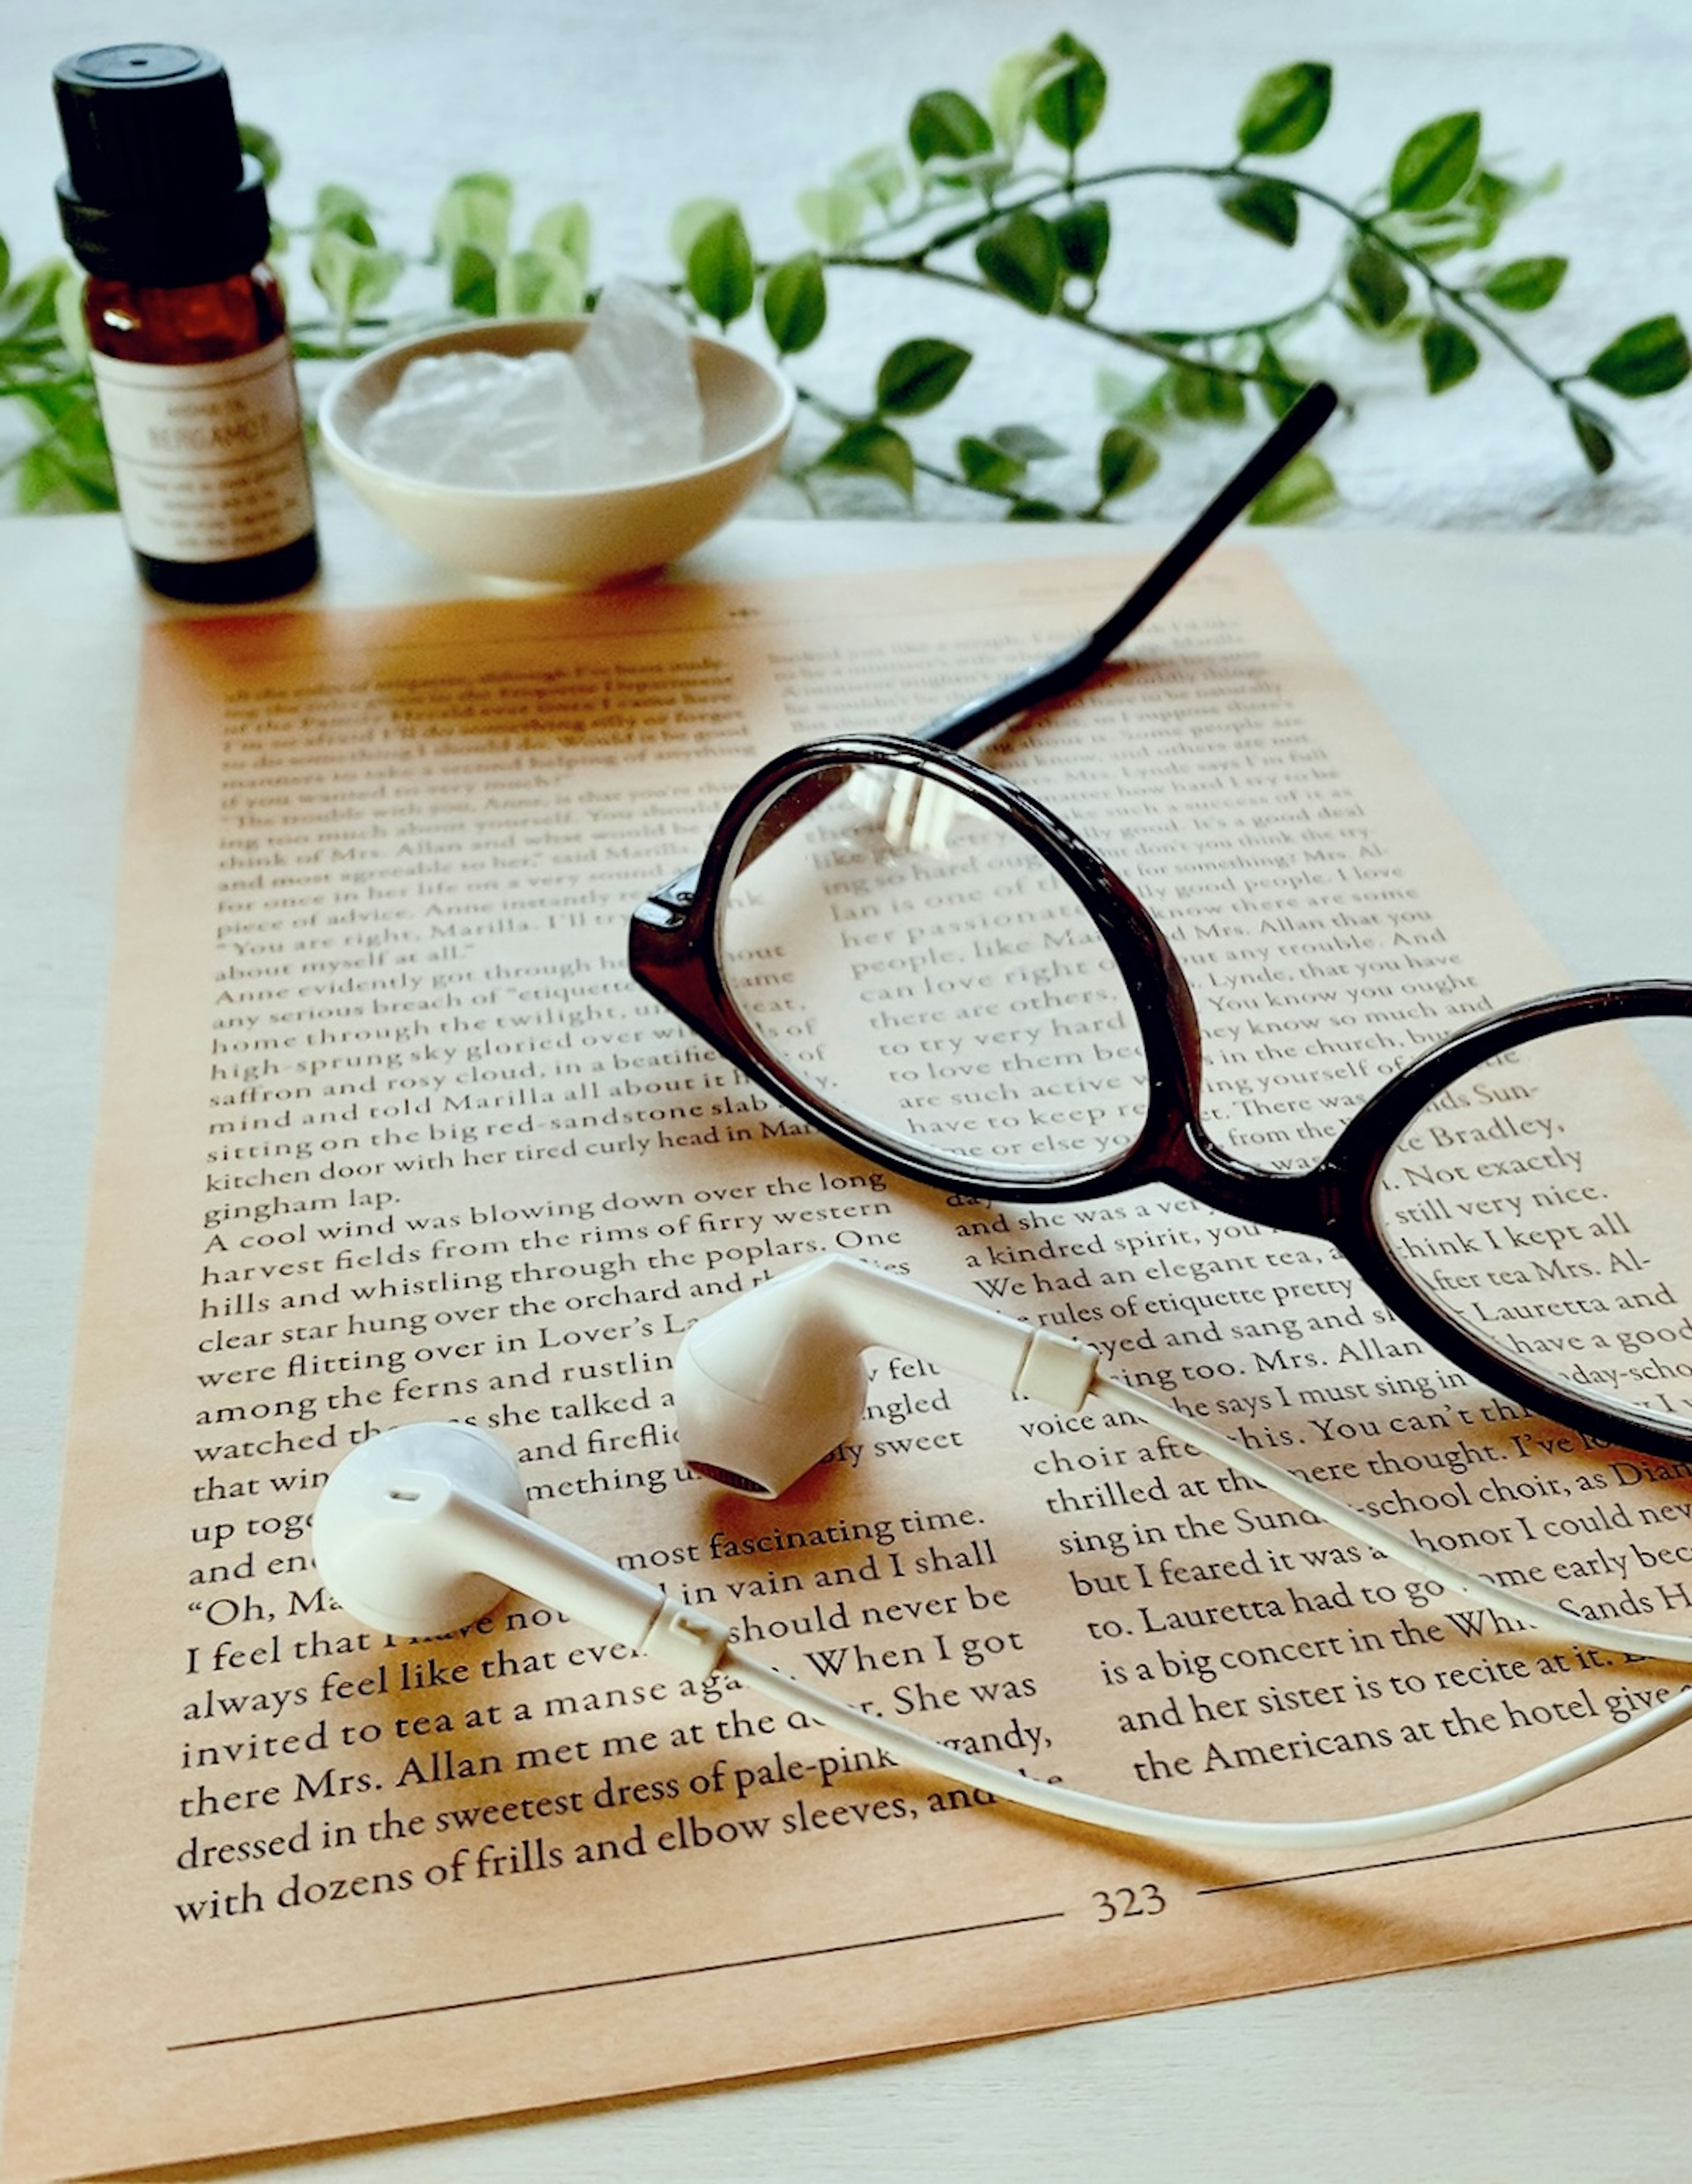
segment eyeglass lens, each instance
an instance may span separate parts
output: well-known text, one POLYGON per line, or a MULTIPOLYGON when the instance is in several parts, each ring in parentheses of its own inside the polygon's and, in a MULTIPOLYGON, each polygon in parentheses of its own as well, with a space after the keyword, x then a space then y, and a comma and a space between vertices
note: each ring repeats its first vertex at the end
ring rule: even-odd
POLYGON ((1423 1295, 1489 1350, 1575 1393, 1646 1415, 1692 1416, 1692 1150, 1672 1126, 1672 1102, 1684 1111, 1692 1095, 1692 1018, 1664 1017, 1576 1027, 1511 1049, 1460 1078, 1406 1125, 1385 1160, 1375 1189, 1376 1215, 1389 1251, 1423 1295))
POLYGON ((755 821, 744 840, 757 848, 726 877, 716 943, 726 992, 764 1055, 849 1120, 930 1158, 992 1167, 1014 1184, 1085 1172, 1134 1143, 1147 1118, 1147 1084, 1140 1036, 1120 972, 1097 928, 1067 883, 1015 829, 967 797, 899 768, 830 768, 828 795, 815 802, 815 777, 786 798, 789 812, 808 807, 780 833, 755 821))
MULTIPOLYGON (((1142 1040, 1120 968, 1070 883, 1009 823, 970 797, 905 768, 834 766, 779 790, 746 829, 722 890, 716 946, 726 993, 764 1057, 856 1128, 938 1164, 955 1162, 1015 1198, 1018 1185, 1083 1175, 1135 1145, 1148 1117, 1148 1087, 1142 1040)), ((1588 1400, 1647 1416, 1692 1417, 1692 1149, 1672 1104, 1692 1105, 1692 1019, 1667 1017, 1568 1029, 1511 1049, 1449 1086, 1404 1126, 1379 1171, 1373 1205, 1382 1243, 1406 1277, 1449 1321, 1492 1354, 1588 1400)), ((1371 1089, 1360 1084, 1343 1114, 1326 1098, 1293 1150, 1293 1165, 1311 1166, 1371 1089)), ((1224 1116, 1233 1123, 1226 1061, 1214 1051, 1224 1116)))

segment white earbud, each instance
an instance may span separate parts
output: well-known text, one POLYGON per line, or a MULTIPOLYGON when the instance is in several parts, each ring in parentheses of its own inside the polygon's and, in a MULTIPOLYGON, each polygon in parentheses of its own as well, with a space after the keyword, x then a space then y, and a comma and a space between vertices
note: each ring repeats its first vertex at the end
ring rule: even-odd
POLYGON ((880 1346, 919 1357, 1070 1412, 1080 1410, 1093 1384, 1098 1354, 1088 1347, 860 1262, 829 1255, 818 1257, 753 1290, 690 1328, 677 1355, 673 1387, 680 1453, 694 1471, 719 1485, 767 1498, 781 1494, 851 1434, 866 1399, 863 1351, 880 1346))
POLYGON ((415 1424, 373 1438, 343 1457, 321 1492, 313 1518, 314 1549, 326 1585, 357 1618, 397 1635, 433 1636, 477 1621, 516 1588, 627 1646, 701 1676, 722 1670, 779 1706, 799 1709, 824 1726, 873 1745, 894 1759, 1067 1820, 1145 1838, 1217 1849, 1338 1849, 1410 1837, 1487 1818, 1580 1777, 1654 1739, 1692 1714, 1689 1691, 1570 1752, 1493 1787, 1434 1805, 1342 1820, 1258 1822, 1190 1815, 1122 1803, 994 1766, 798 1682, 741 1651, 728 1628, 529 1520, 522 1513, 527 1497, 516 1463, 494 1437, 470 1425, 415 1424))
POLYGON ((715 1483, 765 1497, 782 1493, 851 1432, 863 1399, 863 1350, 879 1345, 968 1373, 1072 1413, 1096 1392, 1164 1434, 1226 1465, 1444 1589, 1569 1642, 1692 1663, 1692 1637, 1606 1622, 1539 1600, 1461 1568, 1298 1476, 1127 1383, 1104 1374, 1096 1350, 841 1256, 822 1256, 749 1292, 689 1329, 677 1358, 674 1388, 678 1446, 690 1467, 715 1483))
POLYGON ((630 1647, 705 1674, 716 1667, 729 1635, 725 1627, 671 1600, 663 1591, 536 1524, 524 1515, 528 1493, 504 1445, 479 1429, 457 1424, 414 1424, 377 1435, 350 1452, 331 1475, 313 1512, 313 1547, 318 1568, 330 1591, 357 1619, 392 1634, 422 1637, 463 1628, 489 1613, 511 1590, 522 1591, 630 1647))

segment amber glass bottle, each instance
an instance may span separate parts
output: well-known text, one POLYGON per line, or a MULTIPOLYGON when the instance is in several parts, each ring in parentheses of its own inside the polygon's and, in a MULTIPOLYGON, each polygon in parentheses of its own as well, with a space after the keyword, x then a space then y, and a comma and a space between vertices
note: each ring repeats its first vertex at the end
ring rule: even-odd
POLYGON ((227 76, 214 54, 178 45, 128 45, 78 54, 55 70, 55 91, 70 164, 58 189, 65 239, 89 275, 84 301, 92 365, 126 530, 142 577, 158 591, 176 598, 227 604, 297 589, 316 572, 318 559, 310 488, 282 296, 265 259, 271 230, 258 163, 241 153, 227 76))

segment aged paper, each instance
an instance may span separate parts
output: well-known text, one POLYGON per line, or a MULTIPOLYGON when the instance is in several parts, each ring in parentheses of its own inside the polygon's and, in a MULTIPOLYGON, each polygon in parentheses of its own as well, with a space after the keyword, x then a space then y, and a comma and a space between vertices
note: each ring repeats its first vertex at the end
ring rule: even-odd
MULTIPOLYGON (((813 1249, 846 1250, 1097 1341, 1116 1370, 1489 1573, 1603 1615, 1685 1628, 1692 1476, 1550 1432, 1429 1357, 1321 1246, 1228 1223, 1159 1190, 1060 1210, 958 1203, 856 1162, 799 1128, 629 985, 622 956, 633 904, 687 864, 755 760, 824 729, 908 727, 1067 639, 1127 588, 1131 566, 1088 562, 697 592, 180 624, 154 632, 143 699, 9 2103, 8 2173, 51 2176, 409 2126, 1423 1964, 1683 1918, 1684 1797, 1672 1740, 1526 1814, 1382 1856, 1205 1859, 1058 1829, 908 1773, 729 1688, 699 1689, 519 1600, 457 1641, 394 1643, 360 1630, 321 1594, 304 1530, 327 1468, 368 1435, 414 1417, 470 1417, 510 1440, 541 1520, 707 1606, 781 1668, 1014 1767, 1171 1808, 1274 1818, 1377 1810, 1455 1793, 1563 1749, 1674 1686, 1673 1670, 1526 1641, 1109 1409, 1060 1420, 907 1359, 884 1359, 858 1435, 777 1506, 710 1492, 677 1462, 667 1359, 693 1318, 813 1249)), ((1556 985, 1559 972, 1265 563, 1220 554, 1164 610, 1127 669, 1025 732, 1008 763, 1112 858, 1166 924, 1195 986, 1217 1139, 1267 1163, 1307 1162, 1393 1067, 1479 1008, 1556 985)), ((1529 1202, 1569 1181, 1537 1168, 1490 1180, 1522 1220, 1647 1244, 1652 1211, 1624 1162, 1597 1201, 1529 1202)), ((917 986, 980 911, 878 936, 879 979, 917 986)), ((1686 1359, 1684 1289, 1630 1319, 1667 1373, 1686 1359)), ((1642 1091, 1651 1162, 1684 1162, 1684 1138, 1642 1091)), ((1430 1179, 1414 1202, 1436 1229, 1456 1203, 1430 1179)), ((1444 1162, 1475 1188, 1480 1147, 1444 1162)))

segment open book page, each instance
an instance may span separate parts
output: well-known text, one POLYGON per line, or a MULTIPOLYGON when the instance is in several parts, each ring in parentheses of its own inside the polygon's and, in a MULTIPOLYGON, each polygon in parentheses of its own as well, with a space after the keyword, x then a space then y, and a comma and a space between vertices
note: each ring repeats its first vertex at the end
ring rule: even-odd
MULTIPOLYGON (((824 730, 908 727, 1069 639, 1127 589, 1133 566, 1092 561, 585 599, 180 623, 153 632, 142 701, 9 2104, 8 2173, 25 2177, 191 2158, 578 2100, 1426 1964, 1684 1917, 1684 1791, 1672 1739, 1524 1814, 1389 1852, 1205 1858, 1033 1820, 712 1683, 701 1686, 517 1598, 457 1638, 395 1642, 360 1629, 320 1588, 305 1529, 328 1468, 369 1435, 416 1418, 472 1418, 510 1442, 539 1519, 712 1612, 776 1666, 999 1763, 1148 1805, 1265 1819, 1379 1812, 1457 1794, 1565 1749, 1677 1686, 1676 1670, 1532 1638, 1449 1598, 1106 1403, 1068 1419, 884 1352, 858 1431, 777 1505, 712 1491, 678 1463, 667 1377, 676 1339, 697 1316, 817 1250, 844 1251, 1097 1344, 1114 1371, 1490 1574, 1601 1616, 1687 1629, 1692 1476, 1549 1430, 1432 1357, 1322 1245, 1217 1217, 1160 1187, 1063 1208, 984 1203, 906 1184, 805 1131, 630 984, 623 959, 634 904, 687 865, 754 762, 824 730)), ((1016 732, 998 760, 1108 855, 1165 925, 1194 986, 1214 1136, 1266 1167, 1309 1165, 1376 1084, 1477 1010, 1557 985, 1557 969, 1265 561, 1219 553, 1094 692, 1016 732)), ((1595 1289, 1630 1336, 1594 1366, 1686 1372, 1685 1290, 1662 1289, 1653 1195, 1688 1152, 1668 1103, 1639 1076, 1637 1134, 1571 1174, 1539 1133, 1451 1117, 1404 1201, 1443 1240, 1478 1216, 1516 1223, 1527 1300, 1595 1289)), ((936 985, 997 966, 974 1085, 998 1084, 1035 1027, 1057 908, 932 900, 840 917, 831 961, 769 930, 770 994, 852 1026, 869 1072, 922 1093, 936 985)), ((1075 1105, 1120 1098, 1120 1050, 1075 1057, 1075 1105)))

